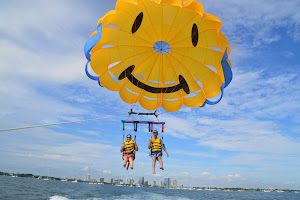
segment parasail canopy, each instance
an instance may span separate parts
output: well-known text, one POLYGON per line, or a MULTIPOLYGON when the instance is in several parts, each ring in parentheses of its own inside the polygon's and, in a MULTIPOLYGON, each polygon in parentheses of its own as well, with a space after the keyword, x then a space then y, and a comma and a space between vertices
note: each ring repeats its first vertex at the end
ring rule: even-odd
POLYGON ((221 21, 213 15, 204 12, 203 6, 198 1, 166 0, 117 0, 116 9, 109 12, 99 20, 97 29, 91 36, 85 46, 85 54, 88 61, 86 67, 87 74, 90 78, 98 81, 103 86, 112 91, 119 91, 120 98, 125 102, 131 104, 139 102, 142 107, 148 110, 154 110, 161 106, 166 110, 173 112, 179 109, 184 105, 191 107, 198 107, 207 104, 216 104, 221 100, 224 88, 231 82, 232 78, 231 64, 228 58, 230 47, 226 37, 220 32, 221 26, 221 21), (92 69, 98 76, 92 76, 87 70, 89 62, 92 69), (212 101, 208 100, 218 95, 219 99, 212 101))

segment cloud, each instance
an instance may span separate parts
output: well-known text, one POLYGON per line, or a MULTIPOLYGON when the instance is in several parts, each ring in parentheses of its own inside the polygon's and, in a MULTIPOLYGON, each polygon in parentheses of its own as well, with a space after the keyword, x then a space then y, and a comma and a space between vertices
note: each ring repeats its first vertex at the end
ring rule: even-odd
POLYGON ((112 171, 110 170, 105 170, 104 169, 103 174, 112 174, 112 171))
POLYGON ((88 171, 89 169, 89 167, 87 166, 83 168, 82 167, 82 171, 88 171))
POLYGON ((295 54, 292 52, 288 51, 284 51, 283 54, 284 57, 289 58, 293 57, 295 54))
POLYGON ((189 156, 196 157, 206 157, 215 158, 219 155, 211 153, 195 152, 180 150, 175 150, 171 152, 174 154, 177 154, 189 156))

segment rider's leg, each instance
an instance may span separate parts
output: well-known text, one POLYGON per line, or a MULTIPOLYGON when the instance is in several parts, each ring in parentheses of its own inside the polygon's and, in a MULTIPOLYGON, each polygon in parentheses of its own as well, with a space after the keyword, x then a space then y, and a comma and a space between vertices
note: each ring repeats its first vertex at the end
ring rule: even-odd
POLYGON ((127 156, 123 156, 123 164, 124 168, 125 168, 128 161, 128 157, 127 156))
POLYGON ((129 160, 130 168, 133 169, 133 157, 129 157, 129 160))
POLYGON ((160 169, 164 170, 162 158, 162 156, 160 156, 159 155, 158 160, 161 166, 160 169))
POLYGON ((152 160, 153 174, 157 173, 155 171, 156 157, 152 155, 151 158, 152 156, 152 160))

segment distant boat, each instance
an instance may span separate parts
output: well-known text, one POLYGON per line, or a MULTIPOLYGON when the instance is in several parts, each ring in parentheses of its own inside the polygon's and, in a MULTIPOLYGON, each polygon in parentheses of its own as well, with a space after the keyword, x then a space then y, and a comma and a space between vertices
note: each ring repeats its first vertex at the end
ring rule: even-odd
POLYGON ((68 181, 64 179, 63 179, 60 181, 68 181))
POLYGON ((46 179, 42 179, 45 180, 50 180, 48 178, 44 178, 46 179))
POLYGON ((71 181, 75 183, 76 182, 77 183, 79 181, 75 180, 73 181, 71 181))
POLYGON ((265 192, 270 192, 270 190, 262 190, 265 192))
POLYGON ((285 192, 282 190, 276 190, 276 192, 281 193, 285 192))
POLYGON ((297 191, 295 191, 295 193, 300 193, 297 191))

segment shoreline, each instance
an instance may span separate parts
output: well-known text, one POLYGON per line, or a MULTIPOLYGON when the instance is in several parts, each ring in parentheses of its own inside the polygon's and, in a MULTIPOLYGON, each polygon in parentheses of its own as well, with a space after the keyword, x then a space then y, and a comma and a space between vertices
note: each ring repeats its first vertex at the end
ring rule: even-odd
POLYGON ((85 181, 80 179, 70 178, 72 179, 67 178, 63 178, 46 176, 35 175, 31 174, 17 173, 12 173, 0 172, 0 176, 19 177, 27 178, 31 178, 47 180, 51 180, 67 182, 80 183, 92 184, 109 185, 117 186, 130 187, 146 187, 155 188, 172 189, 193 190, 215 191, 252 191, 271 192, 275 192, 279 193, 288 192, 300 193, 300 190, 284 189, 275 189, 271 188, 267 189, 257 188, 256 189, 250 188, 233 188, 227 187, 223 188, 213 187, 164 187, 158 186, 131 184, 133 185, 127 184, 120 184, 104 182, 94 181, 85 181))

